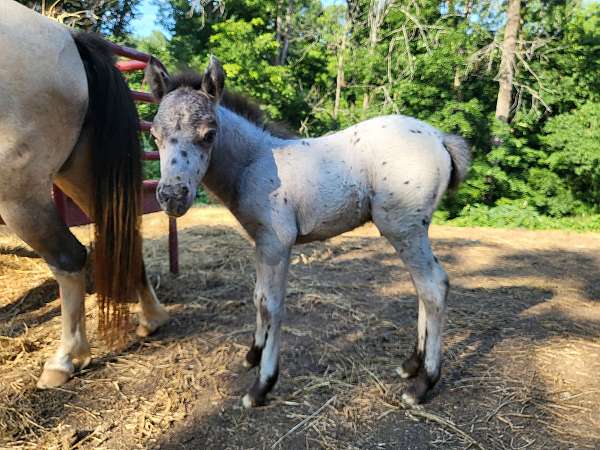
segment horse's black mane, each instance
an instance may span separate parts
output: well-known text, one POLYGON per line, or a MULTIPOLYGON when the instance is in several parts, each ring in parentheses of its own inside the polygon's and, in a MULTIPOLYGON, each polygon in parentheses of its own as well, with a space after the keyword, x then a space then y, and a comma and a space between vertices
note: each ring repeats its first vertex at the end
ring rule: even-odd
MULTIPOLYGON (((271 121, 257 103, 242 94, 225 89, 221 101, 221 105, 267 131, 274 136, 286 139, 290 139, 297 136, 290 131, 286 125, 277 122, 271 121)), ((202 75, 196 73, 192 71, 185 71, 172 77, 167 85, 165 94, 173 91, 179 88, 188 87, 196 90, 200 90, 202 86, 202 75)))

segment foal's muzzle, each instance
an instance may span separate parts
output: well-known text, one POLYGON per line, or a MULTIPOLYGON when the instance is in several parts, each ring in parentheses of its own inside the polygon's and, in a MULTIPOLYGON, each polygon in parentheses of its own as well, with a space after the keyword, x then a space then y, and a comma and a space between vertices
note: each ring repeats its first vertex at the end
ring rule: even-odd
POLYGON ((172 185, 159 183, 157 191, 157 200, 163 210, 168 215, 174 217, 179 217, 186 213, 193 203, 193 194, 187 185, 180 183, 172 185))

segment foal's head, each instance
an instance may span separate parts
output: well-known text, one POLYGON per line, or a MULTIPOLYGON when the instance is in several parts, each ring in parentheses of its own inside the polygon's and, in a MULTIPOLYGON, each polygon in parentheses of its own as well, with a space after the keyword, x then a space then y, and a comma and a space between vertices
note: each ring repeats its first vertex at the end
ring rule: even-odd
POLYGON ((177 217, 183 215, 193 203, 198 185, 203 178, 208 168, 218 126, 216 108, 222 96, 225 76, 222 66, 217 59, 212 58, 204 74, 186 73, 170 77, 161 64, 151 60, 146 69, 146 79, 156 100, 160 102, 158 111, 153 121, 152 132, 159 149, 161 164, 161 178, 158 186, 157 197, 160 206, 168 215, 177 217))

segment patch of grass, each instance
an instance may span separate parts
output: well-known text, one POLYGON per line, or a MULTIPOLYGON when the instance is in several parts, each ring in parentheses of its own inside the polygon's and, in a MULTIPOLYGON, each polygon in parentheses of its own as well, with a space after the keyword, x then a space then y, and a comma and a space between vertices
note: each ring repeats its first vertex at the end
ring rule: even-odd
POLYGON ((536 230, 568 230, 580 232, 600 231, 600 214, 595 214, 583 216, 551 217, 540 214, 524 200, 521 204, 514 202, 493 207, 477 204, 466 206, 458 217, 449 220, 446 211, 437 211, 434 215, 434 223, 465 227, 475 226, 501 228, 522 228, 536 230))

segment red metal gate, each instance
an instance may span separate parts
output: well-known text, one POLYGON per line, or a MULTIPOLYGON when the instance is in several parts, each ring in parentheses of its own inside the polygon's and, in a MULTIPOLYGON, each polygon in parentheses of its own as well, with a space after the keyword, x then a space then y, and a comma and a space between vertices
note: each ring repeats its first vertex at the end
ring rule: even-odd
MULTIPOLYGON (((79 209, 75 203, 56 186, 53 187, 53 196, 58 212, 67 226, 77 226, 92 223, 85 213, 79 209)), ((117 55, 128 59, 117 62, 116 66, 122 72, 130 72, 144 69, 150 59, 149 55, 130 48, 121 46, 111 43, 112 51, 117 55)), ((156 199, 156 190, 159 180, 144 180, 143 185, 143 214, 162 211, 156 199)), ((169 217, 169 251, 170 271, 175 274, 179 273, 178 240, 176 219, 169 217)), ((136 101, 150 103, 155 103, 152 95, 146 92, 132 91, 132 98, 136 101)), ((159 152, 144 152, 144 160, 159 160, 159 152)), ((140 132, 146 132, 150 131, 151 123, 146 121, 140 121, 140 132)), ((0 224, 4 223, 0 216, 0 224)))

